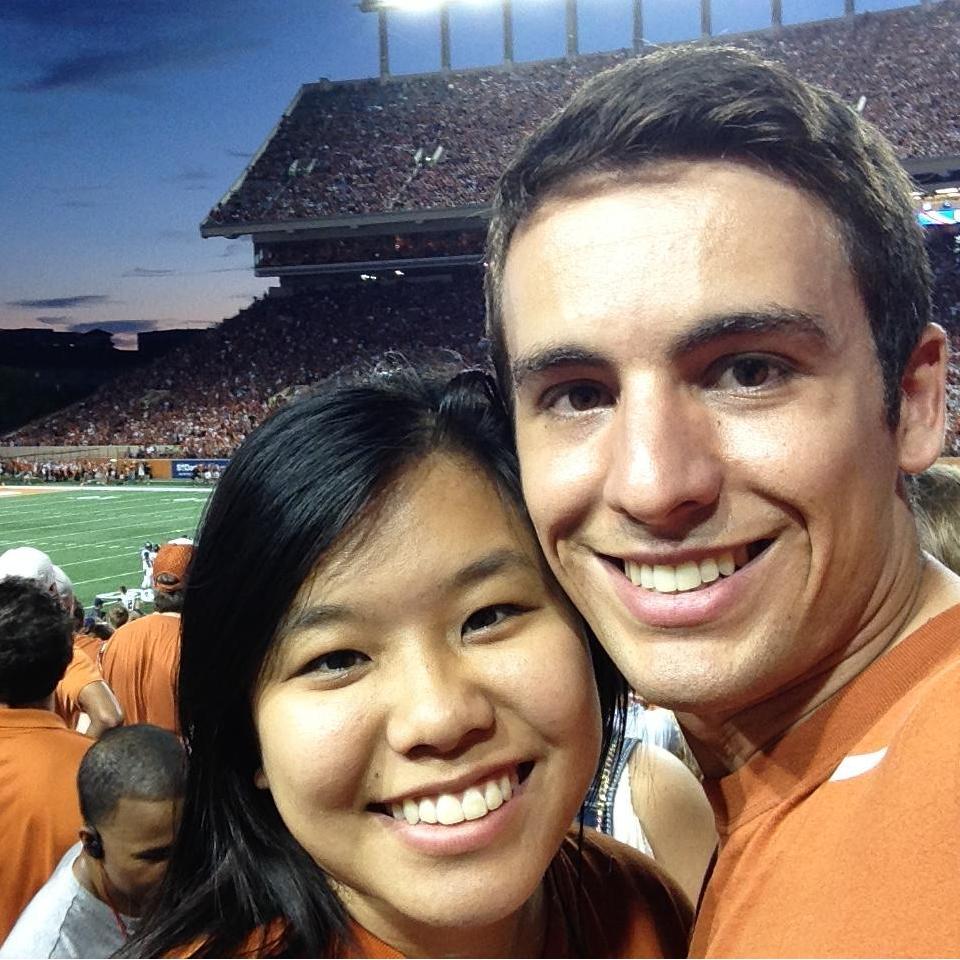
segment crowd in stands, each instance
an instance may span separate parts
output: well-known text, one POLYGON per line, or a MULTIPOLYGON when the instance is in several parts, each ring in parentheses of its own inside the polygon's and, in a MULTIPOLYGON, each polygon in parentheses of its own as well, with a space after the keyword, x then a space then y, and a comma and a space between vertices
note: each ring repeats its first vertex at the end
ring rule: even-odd
POLYGON ((296 241, 257 247, 254 265, 261 267, 333 263, 347 263, 385 260, 422 259, 431 257, 473 255, 480 261, 484 250, 485 233, 482 229, 474 231, 447 231, 438 233, 296 241))
POLYGON ((183 457, 204 459, 229 456, 243 438, 277 404, 303 387, 350 365, 372 362, 393 349, 415 356, 444 350, 454 351, 469 362, 480 362, 485 355, 481 344, 483 304, 479 271, 469 271, 454 283, 392 283, 381 281, 304 292, 283 298, 265 297, 187 346, 106 384, 94 396, 4 437, 6 444, 103 444, 110 438, 123 438, 122 443, 145 444, 149 442, 178 445, 183 457))
MULTIPOLYGON (((374 361, 388 351, 400 351, 414 357, 447 349, 471 363, 484 362, 483 304, 479 269, 460 270, 452 281, 413 282, 384 280, 342 285, 261 299, 194 342, 107 384, 88 399, 9 434, 3 443, 93 445, 110 443, 175 445, 183 457, 204 459, 229 456, 239 443, 277 404, 341 368, 374 361)), ((953 226, 925 230, 935 274, 934 317, 947 329, 960 355, 960 238, 953 226)), ((2 466, 6 474, 61 480, 131 479, 139 475, 137 460, 121 460, 114 464, 83 462, 36 464, 32 459, 2 466)), ((953 361, 948 380, 949 421, 946 453, 960 456, 960 365, 953 361)))
POLYGON ((40 481, 44 482, 105 483, 126 483, 150 479, 150 465, 130 459, 111 460, 107 461, 90 459, 61 460, 51 461, 17 457, 0 459, 0 482, 8 480, 19 482, 40 481))
MULTIPOLYGON (((394 79, 387 83, 371 80, 307 86, 237 190, 210 213, 210 224, 265 222, 351 215, 395 209, 447 208, 488 203, 496 179, 513 148, 585 79, 631 55, 625 52, 585 56, 572 60, 394 79), (430 160, 442 146, 440 160, 430 160)), ((946 2, 754 33, 732 41, 784 63, 805 79, 827 86, 855 105, 864 97, 863 114, 880 127, 904 159, 960 154, 960 116, 955 108, 960 72, 956 51, 960 43, 960 4, 946 2)))

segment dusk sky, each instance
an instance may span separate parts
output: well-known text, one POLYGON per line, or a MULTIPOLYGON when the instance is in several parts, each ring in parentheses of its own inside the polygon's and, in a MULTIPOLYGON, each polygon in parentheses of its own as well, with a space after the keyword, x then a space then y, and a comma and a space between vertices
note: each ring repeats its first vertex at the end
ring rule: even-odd
MULTIPOLYGON (((374 76, 378 69, 376 18, 347 0, 0 0, 0 206, 6 243, 0 263, 0 328, 106 329, 117 334, 117 346, 132 346, 136 330, 209 325, 237 312, 275 281, 254 278, 250 240, 200 239, 199 223, 242 171, 304 82, 374 76)), ((453 66, 477 66, 499 62, 502 50, 500 3, 465 0, 450 12, 453 66)), ((536 60, 563 55, 564 0, 513 0, 516 60, 536 60)), ((396 74, 438 69, 437 13, 391 15, 391 67, 396 74)), ((615 50, 631 44, 631 0, 579 0, 581 51, 615 50)), ((699 30, 699 0, 643 0, 647 40, 663 42, 694 37, 699 30)), ((764 26, 769 21, 770 0, 713 0, 714 33, 737 32, 764 26)), ((782 0, 785 23, 842 15, 843 0, 782 0)), ((857 0, 858 11, 907 5, 905 0, 857 0)))

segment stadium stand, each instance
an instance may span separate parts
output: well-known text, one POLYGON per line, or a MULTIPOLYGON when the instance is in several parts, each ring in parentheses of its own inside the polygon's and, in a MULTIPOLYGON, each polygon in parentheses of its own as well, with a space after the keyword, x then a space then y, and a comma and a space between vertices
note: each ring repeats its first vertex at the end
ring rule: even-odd
MULTIPOLYGON (((102 386, 91 398, 7 434, 4 443, 28 445, 173 444, 188 458, 226 457, 272 407, 305 386, 359 360, 372 361, 387 351, 454 350, 470 362, 483 360, 481 276, 484 209, 504 160, 520 139, 587 77, 631 55, 623 52, 580 57, 572 60, 394 79, 307 84, 233 190, 210 213, 202 228, 205 235, 253 236, 257 274, 281 276, 282 287, 185 345, 102 386)), ((960 121, 954 105, 960 81, 960 0, 741 35, 733 41, 785 62, 802 76, 836 90, 885 130, 912 173, 938 166, 960 178, 960 121)), ((935 315, 960 347, 960 270, 957 225, 926 228, 936 278, 935 315)), ((960 456, 960 367, 951 367, 947 453, 960 456)))
POLYGON ((124 437, 126 443, 144 445, 161 437, 180 446, 186 457, 210 458, 227 456, 276 403, 303 386, 357 361, 374 361, 387 350, 396 349, 415 355, 424 351, 453 350, 471 362, 482 361, 482 296, 478 269, 453 282, 407 283, 371 282, 360 286, 344 285, 258 301, 190 345, 110 383, 88 399, 7 436, 6 443, 99 444, 104 437, 124 437))
MULTIPOLYGON (((627 52, 580 57, 575 60, 406 78, 306 85, 236 190, 211 212, 208 224, 271 222, 362 214, 401 209, 419 210, 477 205, 487 202, 506 155, 586 78, 630 56, 627 52), (429 162, 439 146, 444 151, 439 163, 429 162)), ((882 129, 904 159, 960 155, 960 124, 955 106, 960 70, 955 53, 960 41, 960 4, 951 0, 926 7, 917 7, 756 33, 733 41, 785 63, 803 78, 827 86, 855 105, 864 96, 863 114, 882 129)))

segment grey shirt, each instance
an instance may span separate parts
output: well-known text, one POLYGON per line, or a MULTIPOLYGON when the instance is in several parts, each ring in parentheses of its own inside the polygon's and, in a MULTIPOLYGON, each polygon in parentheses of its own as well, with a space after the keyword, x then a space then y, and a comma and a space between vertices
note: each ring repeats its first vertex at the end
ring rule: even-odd
MULTIPOLYGON (((124 939, 112 910, 82 886, 74 875, 72 867, 82 848, 78 842, 66 852, 49 879, 28 904, 0 949, 0 958, 108 958, 123 945, 124 939)), ((125 915, 122 919, 128 930, 135 921, 125 915)))

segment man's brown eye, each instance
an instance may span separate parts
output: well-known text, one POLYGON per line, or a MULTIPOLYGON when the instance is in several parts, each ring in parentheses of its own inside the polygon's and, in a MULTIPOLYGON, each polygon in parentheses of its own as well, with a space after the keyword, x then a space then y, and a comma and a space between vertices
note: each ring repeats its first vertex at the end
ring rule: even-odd
POLYGON ((577 411, 584 411, 592 409, 600 404, 601 394, 598 388, 588 385, 574 386, 569 390, 568 397, 571 408, 577 411))
POLYGON ((731 365, 731 371, 738 385, 746 387, 755 387, 763 385, 768 379, 770 374, 770 364, 766 359, 749 357, 738 360, 731 365))

